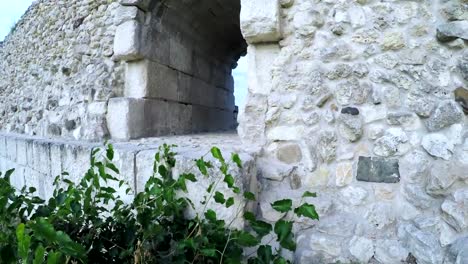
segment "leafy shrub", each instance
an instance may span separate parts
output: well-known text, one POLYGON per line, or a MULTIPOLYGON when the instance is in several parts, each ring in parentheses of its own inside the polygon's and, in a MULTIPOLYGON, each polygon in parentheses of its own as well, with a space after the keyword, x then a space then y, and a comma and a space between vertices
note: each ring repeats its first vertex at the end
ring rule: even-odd
MULTIPOLYGON (((215 189, 220 184, 224 184, 236 194, 240 194, 241 189, 235 185, 234 177, 228 173, 230 163, 242 168, 242 162, 237 154, 233 154, 230 161, 226 161, 219 149, 215 147, 211 149, 211 155, 217 160, 216 165, 204 160, 205 156, 195 161, 196 166, 203 176, 211 180, 202 204, 204 209, 202 215, 197 214, 194 218, 185 218, 185 211, 195 207, 192 201, 181 193, 187 192, 187 181, 196 182, 197 178, 193 173, 187 173, 174 176, 173 171, 176 161, 172 146, 162 145, 155 157, 152 175, 146 183, 144 191, 135 195, 132 203, 125 203, 117 190, 124 188, 128 194, 131 190, 124 181, 118 179, 119 170, 112 162, 115 153, 111 144, 104 150, 97 149, 92 152, 90 160, 91 166, 79 183, 73 183, 65 172, 54 180, 55 189, 51 198, 47 201, 33 195, 37 190, 33 187, 17 190, 10 184, 11 170, 0 176, 0 263, 48 264, 61 263, 237 263, 246 262, 250 264, 271 263, 290 263, 280 255, 283 249, 294 251, 296 246, 292 230, 294 222, 289 220, 293 214, 319 220, 319 217, 313 205, 305 203, 295 209, 290 199, 277 201, 272 204, 273 209, 283 214, 280 220, 272 224, 257 219, 254 212, 246 212, 242 216, 239 209, 237 217, 243 217, 249 224, 248 230, 239 230, 223 220, 218 219, 215 211, 206 207, 211 200, 228 208, 235 205, 234 197, 226 197, 215 189), (270 245, 261 243, 263 237, 272 234, 279 243, 281 248, 274 250, 270 245), (246 255, 244 249, 257 247, 255 256, 246 255), (221 172, 220 176, 210 176, 208 172, 214 169, 221 172)), ((243 195, 247 200, 255 201, 255 194, 246 191, 243 195)), ((303 197, 316 197, 314 193, 306 192, 303 197)))

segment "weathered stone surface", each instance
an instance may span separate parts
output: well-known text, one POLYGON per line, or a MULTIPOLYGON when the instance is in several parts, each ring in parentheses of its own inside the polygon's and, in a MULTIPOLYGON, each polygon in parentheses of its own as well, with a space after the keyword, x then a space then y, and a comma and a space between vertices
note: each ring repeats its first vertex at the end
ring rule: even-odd
POLYGON ((463 237, 458 239, 449 246, 447 253, 448 253, 446 257, 446 263, 452 263, 457 264, 468 263, 468 237, 463 237))
POLYGON ((400 226, 398 231, 401 241, 405 244, 408 249, 417 259, 418 263, 426 264, 435 263, 442 263, 443 259, 443 252, 437 238, 432 234, 428 232, 424 232, 420 230, 414 226, 410 224, 405 224, 400 226))
POLYGON ((404 154, 408 147, 404 144, 409 141, 407 135, 401 128, 390 128, 385 132, 383 136, 375 141, 373 152, 377 155, 383 157, 389 157, 395 155, 399 155, 404 154))
POLYGON ((458 176, 451 167, 454 166, 450 163, 445 161, 438 161, 434 162, 430 171, 430 176, 426 188, 428 194, 433 195, 444 195, 448 193, 450 188, 455 182, 458 178, 458 176))
MULTIPOLYGON (((468 113, 468 90, 463 88, 457 88, 454 92, 455 96, 455 100, 462 108, 466 116, 468 113)), ((468 72, 468 65, 466 71, 468 72)))
POLYGON ((402 191, 403 195, 407 201, 417 208, 426 209, 430 208, 431 206, 435 206, 437 200, 433 197, 429 196, 426 192, 425 188, 420 184, 407 184, 403 186, 402 191))
POLYGON ((424 151, 420 150, 414 150, 407 154, 400 160, 400 170, 402 178, 406 181, 412 183, 419 183, 421 184, 425 182, 429 174, 429 170, 431 166, 431 159, 424 151))
POLYGON ((287 145, 283 145, 278 148, 276 153, 277 159, 287 164, 292 164, 300 162, 302 159, 302 151, 299 145, 295 144, 285 144, 287 145))
POLYGON ((398 160, 393 159, 389 159, 374 157, 364 157, 360 156, 359 159, 357 173, 357 177, 356 177, 358 181, 375 182, 391 183, 395 183, 400 181, 400 177, 399 166, 398 160))
POLYGON ((374 246, 373 241, 367 238, 363 237, 360 237, 354 236, 349 243, 349 250, 352 256, 358 260, 359 262, 366 263, 371 259, 374 254, 374 246))
POLYGON ((376 248, 375 251, 375 259, 382 263, 400 263, 404 261, 407 257, 409 252, 403 246, 398 240, 377 240, 375 243, 376 248))
POLYGON ((452 154, 454 150, 454 146, 452 142, 445 136, 441 134, 431 134, 424 136, 421 143, 423 148, 430 154, 435 157, 441 158, 445 160, 449 160, 452 156, 452 154))
POLYGON ((253 2, 246 0, 242 0, 241 3, 242 7, 240 16, 241 18, 241 25, 244 36, 249 43, 273 42, 278 40, 281 36, 279 18, 279 3, 276 1, 268 1, 262 0, 262 2, 253 2), (258 8, 258 6, 262 6, 264 8, 258 8))
POLYGON ((341 114, 340 117, 340 122, 338 128, 340 135, 346 139, 351 142, 354 142, 360 139, 363 133, 362 122, 362 118, 361 120, 360 116, 356 116, 345 114, 341 114))
POLYGON ((340 191, 341 195, 343 198, 343 202, 350 205, 357 206, 362 205, 365 201, 365 200, 368 196, 368 192, 364 189, 360 187, 358 187, 348 186, 340 191))
POLYGON ((459 189, 453 193, 453 197, 447 198, 444 202, 441 207, 444 213, 444 217, 447 222, 454 228, 459 232, 465 231, 468 227, 468 208, 467 204, 468 198, 468 189, 459 189))
POLYGON ((434 112, 427 121, 426 125, 429 131, 436 131, 449 126, 456 123, 461 122, 464 116, 463 112, 457 103, 451 100, 445 101, 439 104, 439 105, 434 111, 434 112))
POLYGON ((353 178, 353 168, 352 163, 348 162, 344 162, 337 165, 336 168, 335 179, 336 177, 336 185, 340 187, 350 184, 353 178))
POLYGON ((332 162, 336 157, 337 140, 337 136, 335 132, 333 131, 324 131, 320 133, 317 144, 317 153, 319 154, 323 161, 328 162, 332 162))
POLYGON ((455 22, 451 22, 439 25, 437 28, 437 39, 442 42, 446 42, 454 40, 457 38, 462 38, 460 39, 468 40, 468 21, 453 21, 455 22))
POLYGON ((404 48, 406 44, 404 39, 402 33, 398 32, 392 32, 390 33, 386 33, 383 38, 381 45, 382 49, 385 50, 398 50, 404 48))
POLYGON ((366 102, 368 97, 370 93, 370 89, 369 85, 365 83, 361 84, 358 79, 354 78, 344 82, 337 85, 335 91, 334 90, 335 97, 338 103, 343 106, 351 104, 362 104, 366 102))

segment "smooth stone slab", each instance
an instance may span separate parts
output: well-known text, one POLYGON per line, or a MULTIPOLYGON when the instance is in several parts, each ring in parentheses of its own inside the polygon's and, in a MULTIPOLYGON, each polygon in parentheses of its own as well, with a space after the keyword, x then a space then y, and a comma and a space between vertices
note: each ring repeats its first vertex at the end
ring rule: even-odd
POLYGON ((372 182, 383 183, 396 183, 400 181, 399 163, 397 159, 390 159, 375 157, 367 157, 359 156, 357 175, 356 177, 358 181, 372 182))

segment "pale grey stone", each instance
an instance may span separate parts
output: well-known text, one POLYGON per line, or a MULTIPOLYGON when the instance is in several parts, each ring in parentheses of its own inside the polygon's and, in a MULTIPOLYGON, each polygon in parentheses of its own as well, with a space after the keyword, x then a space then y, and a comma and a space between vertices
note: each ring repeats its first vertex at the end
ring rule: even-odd
POLYGON ((338 130, 341 136, 351 142, 354 142, 360 139, 363 134, 362 121, 362 120, 359 116, 355 116, 346 114, 341 114, 339 120, 340 118, 340 122, 338 126, 338 130))
POLYGON ((318 155, 319 154, 323 161, 328 162, 332 162, 336 157, 337 140, 337 136, 335 132, 333 131, 321 131, 319 137, 318 136, 317 149, 316 147, 318 155))
POLYGON ((368 193, 364 188, 352 186, 348 186, 348 187, 343 188, 340 192, 341 195, 344 203, 355 206, 358 206, 363 204, 368 196, 368 193))
POLYGON ((463 237, 458 239, 450 245, 447 251, 446 262, 446 263, 450 263, 459 264, 468 263, 468 237, 463 237))
POLYGON ((444 257, 442 248, 439 243, 437 238, 431 233, 422 231, 410 224, 404 224, 399 227, 399 236, 401 240, 406 246, 411 253, 416 257, 418 263, 425 264, 442 263, 444 257))
POLYGON ((468 40, 468 21, 453 21, 455 22, 451 22, 439 25, 437 28, 437 39, 442 42, 446 42, 460 38, 466 40, 468 40))
POLYGON ((446 161, 435 161, 430 171, 430 176, 426 188, 427 192, 431 195, 445 195, 449 193, 449 189, 455 182, 458 178, 458 175, 454 172, 452 164, 446 161))
POLYGON ((402 155, 408 150, 408 145, 404 143, 408 142, 408 138, 406 133, 400 128, 390 128, 385 132, 383 136, 375 141, 373 152, 377 155, 383 157, 387 157, 395 155, 402 155))
POLYGON ((276 155, 277 159, 287 164, 292 164, 300 162, 302 159, 302 151, 299 145, 295 144, 287 144, 281 146, 277 148, 276 155))
POLYGON ((372 182, 389 183, 395 183, 400 181, 400 176, 399 165, 398 160, 392 159, 387 159, 375 157, 363 157, 359 157, 357 173, 356 177, 358 181, 372 182))
POLYGON ((363 237, 360 237, 354 236, 349 243, 349 250, 352 256, 358 260, 359 262, 366 263, 371 259, 374 254, 374 246, 373 241, 367 238, 363 237))
POLYGON ((452 142, 445 136, 442 134, 429 134, 425 136, 424 136, 421 143, 423 148, 431 155, 435 157, 441 158, 445 160, 449 160, 452 156, 452 154, 454 150, 454 146, 452 142))
POLYGON ((427 121, 426 125, 429 131, 436 131, 449 126, 453 124, 461 122, 464 116, 463 112, 459 105, 455 101, 449 100, 441 103, 439 105, 434 111, 434 112, 427 121))
POLYGON ((337 64, 334 68, 327 73, 327 78, 331 80, 341 79, 349 77, 352 73, 353 72, 353 68, 347 64, 337 64))
POLYGON ((377 240, 375 243, 376 248, 375 249, 375 259, 381 263, 400 263, 404 261, 407 257, 409 253, 407 249, 405 249, 399 241, 395 239, 390 240, 377 240))
POLYGON ((441 208, 444 213, 443 215, 448 224, 450 224, 453 228, 459 232, 465 231, 468 227, 468 207, 465 202, 468 201, 468 189, 466 188, 464 189, 460 189, 454 192, 452 197, 447 198, 442 205, 441 208))
POLYGON ((407 103, 408 107, 412 110, 418 115, 422 117, 429 117, 431 114, 436 105, 436 100, 431 97, 427 94, 426 93, 414 92, 410 92, 407 97, 407 103))
POLYGON ((403 195, 407 201, 413 205, 418 208, 425 209, 427 209, 435 205, 436 199, 432 197, 427 194, 425 189, 422 185, 418 184, 406 184, 405 186, 404 184, 402 191, 403 195))
POLYGON ((400 162, 400 170, 402 177, 406 181, 413 183, 419 183, 421 184, 425 182, 427 178, 429 173, 429 169, 431 165, 430 163, 431 159, 426 153, 420 150, 413 150, 402 158, 400 162))

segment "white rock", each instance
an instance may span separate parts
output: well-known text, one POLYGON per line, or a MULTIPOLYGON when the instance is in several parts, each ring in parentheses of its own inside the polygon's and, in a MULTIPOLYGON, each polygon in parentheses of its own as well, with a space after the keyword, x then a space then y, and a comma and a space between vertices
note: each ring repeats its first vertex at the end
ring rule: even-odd
POLYGON ((430 154, 433 156, 444 159, 445 160, 449 160, 452 156, 452 154, 454 150, 454 146, 452 142, 445 136, 441 134, 429 134, 425 136, 424 136, 422 141, 422 145, 425 150, 430 154))
POLYGON ((375 253, 375 257, 380 263, 391 264, 396 264, 401 263, 405 261, 409 253, 401 244, 398 240, 378 240, 375 242, 376 248, 375 253))
POLYGON ((351 205, 358 206, 363 204, 368 195, 368 193, 364 188, 353 186, 348 186, 340 191, 341 194, 344 202, 351 205))
POLYGON ((363 263, 367 263, 371 259, 374 254, 374 246, 373 241, 369 239, 364 237, 360 237, 354 236, 349 243, 349 250, 352 256, 356 258, 359 262, 363 263))

